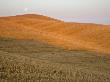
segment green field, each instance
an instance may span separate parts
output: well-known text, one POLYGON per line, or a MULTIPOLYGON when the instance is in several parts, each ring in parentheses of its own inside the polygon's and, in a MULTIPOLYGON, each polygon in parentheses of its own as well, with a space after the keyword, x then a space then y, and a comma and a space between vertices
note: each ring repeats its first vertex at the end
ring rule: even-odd
POLYGON ((36 42, 32 40, 19 40, 8 38, 0 38, 0 82, 110 82, 110 56, 107 54, 93 52, 89 51, 81 50, 67 50, 50 46, 46 44, 40 42, 36 42))

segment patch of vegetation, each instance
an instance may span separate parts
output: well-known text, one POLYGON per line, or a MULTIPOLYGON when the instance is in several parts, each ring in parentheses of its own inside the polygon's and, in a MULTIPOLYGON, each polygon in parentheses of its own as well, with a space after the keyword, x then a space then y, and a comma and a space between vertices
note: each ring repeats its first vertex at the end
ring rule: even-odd
POLYGON ((107 54, 93 52, 81 50, 78 50, 70 51, 58 48, 53 47, 39 42, 35 42, 31 40, 18 40, 7 38, 0 38, 0 82, 110 82, 110 56, 105 55, 107 54))

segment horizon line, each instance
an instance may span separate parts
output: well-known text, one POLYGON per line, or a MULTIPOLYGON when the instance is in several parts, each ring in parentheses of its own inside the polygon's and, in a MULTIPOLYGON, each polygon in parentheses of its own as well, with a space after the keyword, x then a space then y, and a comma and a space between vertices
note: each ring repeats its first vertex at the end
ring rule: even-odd
MULTIPOLYGON (((35 13, 31 12, 33 13, 23 13, 12 15, 6 15, 0 16, 0 18, 3 17, 10 17, 17 16, 30 15, 36 15, 48 17, 58 20, 63 22, 72 23, 76 23, 87 24, 91 24, 104 25, 108 25, 109 27, 110 23, 107 23, 95 22, 97 20, 86 18, 78 18, 74 17, 73 19, 73 17, 71 18, 59 17, 51 16, 39 13, 35 13), (90 19, 89 20, 89 21, 86 20, 90 19)), ((97 19, 98 19, 98 18, 97 17, 97 19)), ((109 20, 110 20, 110 19, 109 18, 109 20)))

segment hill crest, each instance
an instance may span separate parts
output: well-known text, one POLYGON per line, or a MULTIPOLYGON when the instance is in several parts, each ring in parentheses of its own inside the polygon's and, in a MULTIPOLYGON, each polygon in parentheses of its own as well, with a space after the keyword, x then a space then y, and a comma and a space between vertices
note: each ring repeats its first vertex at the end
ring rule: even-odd
POLYGON ((45 43, 59 47, 62 47, 68 49, 78 49, 93 50, 106 53, 110 53, 110 46, 109 48, 110 42, 110 26, 106 25, 88 24, 72 23, 68 23, 64 22, 48 17, 40 15, 28 14, 24 15, 15 16, 5 17, 0 17, 0 36, 3 37, 9 37, 19 39, 32 39, 36 41, 37 40, 41 41, 45 43))

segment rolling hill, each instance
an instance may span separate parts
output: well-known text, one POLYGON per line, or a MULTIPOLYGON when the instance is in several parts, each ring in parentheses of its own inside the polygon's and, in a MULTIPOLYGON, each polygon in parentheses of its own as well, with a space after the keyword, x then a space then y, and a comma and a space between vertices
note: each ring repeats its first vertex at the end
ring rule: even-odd
POLYGON ((3 37, 8 37, 22 39, 29 39, 38 40, 58 47, 62 47, 68 49, 82 49, 101 52, 106 53, 110 53, 110 47, 107 45, 110 45, 110 26, 108 25, 89 24, 71 23, 67 23, 59 20, 44 16, 40 15, 27 14, 25 15, 21 15, 9 17, 1 17, 0 20, 0 36, 3 37))
POLYGON ((108 25, 89 24, 73 23, 69 23, 55 19, 48 17, 39 15, 27 14, 26 15, 22 15, 6 17, 0 17, 0 82, 110 82, 110 46, 109 48, 110 42, 110 26, 108 25))

